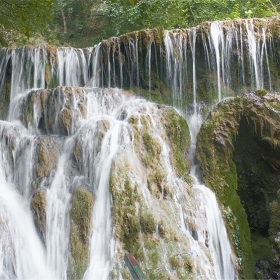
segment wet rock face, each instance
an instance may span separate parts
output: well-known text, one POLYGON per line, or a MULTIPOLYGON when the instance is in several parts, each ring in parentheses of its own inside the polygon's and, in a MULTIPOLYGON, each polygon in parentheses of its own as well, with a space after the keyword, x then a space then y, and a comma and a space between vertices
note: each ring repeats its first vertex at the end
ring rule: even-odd
POLYGON ((61 152, 61 148, 62 142, 57 139, 56 139, 49 137, 38 137, 36 144, 37 151, 36 154, 38 157, 38 161, 36 171, 36 178, 40 180, 46 179, 46 178, 51 176, 51 172, 56 169, 59 155, 61 152))
POLYGON ((74 191, 72 207, 70 213, 71 217, 70 242, 70 247, 71 255, 69 260, 70 264, 69 269, 69 277, 72 279, 81 279, 85 272, 88 265, 89 259, 89 248, 90 232, 92 225, 92 212, 94 204, 94 195, 89 191, 80 187, 74 191))
POLYGON ((33 197, 30 204, 33 214, 35 222, 36 225, 38 230, 42 236, 45 241, 45 236, 46 216, 46 192, 42 190, 38 190, 34 192, 33 197))
POLYGON ((202 174, 206 184, 216 192, 220 202, 225 208, 224 214, 228 224, 228 229, 232 236, 232 241, 239 256, 245 277, 252 275, 254 265, 256 264, 255 273, 273 276, 279 253, 276 240, 279 229, 276 225, 280 219, 275 214, 278 208, 276 199, 280 180, 280 163, 279 159, 280 137, 280 97, 271 93, 266 95, 259 91, 254 94, 252 93, 220 103, 209 116, 198 135, 197 157, 201 165, 202 174), (265 246, 260 252, 255 244, 265 246), (233 218, 226 209, 227 205, 231 209, 233 218), (263 261, 268 262, 267 270, 265 265, 261 265, 263 261), (273 245, 274 261, 271 252, 271 246, 273 245), (253 260, 250 264, 250 255, 253 260), (234 226, 233 219, 236 222, 234 226))
POLYGON ((13 119, 20 117, 21 121, 26 128, 33 129, 39 129, 44 134, 72 135, 78 128, 81 120, 86 118, 87 114, 86 105, 86 94, 85 90, 81 88, 63 87, 57 87, 56 89, 50 90, 40 90, 32 91, 22 96, 12 104, 10 111, 10 118, 13 119))

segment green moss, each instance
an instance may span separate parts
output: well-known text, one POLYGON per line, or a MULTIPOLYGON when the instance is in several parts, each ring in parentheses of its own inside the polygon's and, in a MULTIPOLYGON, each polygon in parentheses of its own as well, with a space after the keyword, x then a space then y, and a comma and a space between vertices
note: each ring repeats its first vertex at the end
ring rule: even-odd
POLYGON ((70 213, 71 218, 70 241, 70 247, 71 255, 69 260, 70 262, 68 274, 73 279, 81 279, 88 265, 89 259, 89 243, 90 231, 92 222, 91 218, 93 209, 94 201, 93 196, 90 192, 86 190, 78 187, 75 191, 73 198, 73 201, 70 213))
POLYGON ((136 212, 136 208, 135 203, 139 202, 139 199, 137 191, 137 187, 132 185, 127 177, 123 181, 116 178, 111 173, 110 182, 110 189, 112 194, 113 200, 113 208, 114 224, 118 226, 115 227, 115 236, 120 239, 124 246, 125 250, 135 255, 135 257, 141 260, 143 259, 143 252, 139 250, 141 248, 140 237, 141 226, 140 225, 140 220, 136 212))
MULTIPOLYGON (((121 270, 121 274, 123 279, 126 280, 131 280, 131 275, 128 269, 129 268, 124 268, 122 269, 121 270)), ((117 278, 112 278, 115 279, 120 279, 116 277, 117 278)))
POLYGON ((193 271, 193 265, 191 260, 187 257, 179 254, 180 255, 173 255, 169 257, 169 262, 171 269, 176 271, 176 275, 178 279, 188 279, 190 275, 193 271))
POLYGON ((155 232, 157 224, 152 214, 151 214, 146 210, 141 210, 140 215, 140 223, 142 232, 147 233, 151 233, 155 232))
POLYGON ((144 263, 143 264, 143 268, 147 277, 147 279, 166 279, 166 275, 165 271, 161 271, 164 269, 163 266, 161 253, 161 249, 159 240, 155 238, 148 234, 149 235, 143 235, 144 244, 146 251, 145 249, 146 258, 144 263), (155 272, 159 272, 158 274, 155 272))
POLYGON ((269 205, 269 209, 271 214, 270 229, 272 234, 274 234, 279 231, 280 231, 280 188, 277 192, 277 199, 274 201, 269 205))
MULTIPOLYGON (((211 117, 202 127, 198 135, 197 146, 197 156, 200 162, 205 183, 209 187, 215 192, 220 203, 231 209, 230 215, 227 216, 227 226, 231 242, 234 246, 239 265, 245 278, 253 278, 253 269, 252 252, 250 238, 250 233, 246 215, 239 198, 236 192, 237 188, 237 181, 236 166, 229 156, 230 156, 232 149, 231 141, 225 141, 229 137, 233 137, 235 129, 234 125, 235 123, 230 120, 236 116, 234 115, 230 118, 223 115, 223 108, 217 108, 215 113, 211 115, 211 117), (229 129, 224 131, 220 128, 218 128, 221 123, 225 125, 229 129), (227 121, 229 124, 233 123, 233 125, 227 125, 227 121)), ((229 112, 229 110, 225 110, 225 112, 229 112)))
POLYGON ((11 87, 11 83, 10 82, 6 82, 2 90, 0 101, 0 115, 1 119, 3 119, 7 116, 10 100, 11 87))
POLYGON ((256 234, 252 234, 251 237, 252 249, 255 262, 259 261, 257 260, 265 259, 271 262, 273 261, 273 259, 272 248, 268 238, 264 237, 261 235, 257 233, 256 234))
POLYGON ((168 190, 165 188, 166 184, 166 175, 163 170, 164 170, 161 160, 161 151, 162 147, 157 137, 154 137, 151 133, 151 118, 148 116, 141 116, 139 120, 138 117, 131 117, 129 122, 132 124, 134 135, 134 141, 135 150, 137 154, 143 163, 143 165, 147 168, 149 176, 147 178, 148 187, 152 194, 156 197, 160 197, 163 192, 164 196, 168 195, 168 190), (140 119, 141 126, 138 125, 140 119))
POLYGON ((267 95, 266 99, 255 100, 246 95, 242 98, 236 98, 219 104, 210 115, 208 120, 202 125, 197 141, 197 153, 205 183, 216 193, 219 202, 225 210, 224 215, 227 221, 227 227, 231 241, 234 246, 238 262, 241 269, 240 277, 253 278, 254 262, 253 252, 256 258, 271 258, 269 251, 269 244, 267 238, 256 240, 263 249, 258 251, 251 241, 251 235, 249 227, 262 234, 266 231, 269 222, 268 205, 273 199, 278 188, 276 181, 280 179, 275 171, 279 163, 275 156, 278 145, 266 144, 278 135, 279 128, 275 123, 274 113, 276 104, 280 102, 272 95, 267 95))
POLYGON ((91 220, 92 212, 94 201, 93 196, 90 192, 86 190, 81 188, 77 188, 74 193, 72 206, 71 209, 71 218, 73 222, 73 223, 77 225, 79 229, 79 234, 82 241, 87 244, 89 241, 89 237, 91 225, 91 220))
POLYGON ((167 220, 163 219, 159 221, 158 226, 159 233, 161 237, 168 241, 173 241, 175 240, 175 236, 174 232, 171 227, 167 220))
POLYGON ((147 166, 151 165, 152 162, 154 157, 156 156, 158 158, 160 154, 161 150, 161 147, 158 141, 149 134, 150 133, 144 132, 142 137, 143 141, 144 147, 146 151, 147 152, 144 160, 146 165, 147 166))
POLYGON ((261 97, 265 96, 267 93, 267 91, 265 90, 257 90, 256 89, 255 94, 261 97))
POLYGON ((47 63, 45 66, 45 81, 47 88, 50 83, 51 81, 51 68, 49 64, 47 63))
POLYGON ((170 145, 172 150, 171 157, 172 164, 174 167, 178 176, 182 177, 183 179, 188 180, 189 176, 189 163, 186 158, 190 145, 190 136, 188 126, 184 118, 179 115, 173 108, 167 108, 167 113, 163 120, 166 131, 170 145))

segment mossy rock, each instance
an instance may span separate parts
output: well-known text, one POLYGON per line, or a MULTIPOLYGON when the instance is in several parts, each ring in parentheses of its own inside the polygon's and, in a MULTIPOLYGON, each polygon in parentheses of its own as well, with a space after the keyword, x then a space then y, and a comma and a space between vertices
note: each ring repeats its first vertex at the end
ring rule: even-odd
POLYGON ((176 112, 174 108, 170 107, 166 107, 163 111, 162 120, 163 125, 166 131, 167 139, 170 145, 171 149, 171 161, 174 168, 178 176, 182 177, 184 180, 188 181, 189 177, 190 164, 187 159, 187 153, 190 147, 190 135, 188 126, 185 119, 176 112))
POLYGON ((90 133, 91 134, 92 140, 90 141, 97 142, 97 145, 93 145, 93 154, 91 158, 95 158, 95 157, 101 150, 103 139, 110 126, 110 124, 108 120, 98 120, 96 123, 96 127, 89 125, 88 127, 87 125, 83 126, 76 138, 76 139, 73 151, 73 155, 76 162, 79 170, 83 173, 83 170, 87 170, 89 167, 87 162, 88 158, 87 159, 86 155, 88 151, 88 147, 85 143, 86 135, 87 137, 90 133))
POLYGON ((61 113, 60 116, 60 121, 64 129, 68 135, 70 134, 72 126, 72 122, 73 112, 72 110, 68 108, 64 108, 61 113))
POLYGON ((223 213, 231 241, 233 245, 241 271, 240 276, 246 278, 253 278, 254 259, 252 252, 250 232, 250 228, 262 234, 268 230, 269 219, 268 206, 278 190, 276 181, 280 179, 276 172, 280 166, 275 156, 279 154, 277 141, 273 141, 273 144, 265 145, 269 140, 279 139, 280 132, 279 115, 279 108, 280 100, 278 96, 271 94, 261 97, 253 93, 245 95, 241 98, 235 98, 220 103, 202 126, 197 139, 197 157, 201 165, 201 169, 204 181, 216 194, 223 209, 231 209, 223 213), (278 111, 276 118, 269 117, 278 111))
POLYGON ((85 272, 89 262, 89 244, 90 232, 92 224, 92 214, 94 203, 94 197, 92 193, 85 189, 79 187, 75 189, 73 197, 73 201, 70 213, 71 222, 70 237, 70 250, 71 254, 69 258, 70 265, 68 271, 69 277, 72 279, 81 279, 85 272))
POLYGON ((6 82, 3 87, 0 99, 0 117, 1 119, 5 119, 8 113, 8 110, 10 102, 11 87, 11 83, 10 82, 6 82))
MULTIPOLYGON (((186 157, 190 144, 190 136, 186 121, 173 108, 154 104, 149 109, 152 113, 145 114, 144 110, 134 112, 130 115, 126 114, 131 142, 120 148, 115 156, 111 167, 109 184, 113 202, 112 212, 113 220, 113 231, 117 246, 117 262, 121 263, 125 252, 131 253, 135 256, 148 279, 193 279, 198 269, 183 252, 189 252, 191 248, 191 242, 183 232, 179 220, 178 204, 173 200, 180 188, 180 200, 184 202, 184 212, 191 214, 189 208, 197 202, 191 202, 193 192, 188 184, 189 178, 189 164, 186 157), (168 257, 181 254, 182 265, 175 270, 171 268, 168 257), (156 129, 153 123, 157 123, 156 129), (171 165, 172 170, 168 169, 171 165)), ((194 263, 199 262, 199 256, 194 256, 194 263)), ((205 249, 206 261, 210 260, 205 249)), ((115 268, 115 274, 121 270, 115 268)), ((204 248, 205 244, 198 244, 204 248)))
POLYGON ((155 220, 153 215, 147 211, 147 209, 143 210, 141 210, 140 215, 140 222, 141 230, 143 233, 150 234, 155 232, 156 230, 157 224, 155 220))
POLYGON ((61 143, 54 138, 50 137, 38 137, 36 145, 37 145, 37 149, 38 161, 36 171, 36 175, 38 179, 43 180, 43 178, 50 176, 52 172, 56 167, 61 148, 61 143))
POLYGON ((48 62, 45 66, 45 79, 46 87, 48 87, 51 82, 51 67, 49 63, 48 62))
POLYGON ((176 271, 177 278, 180 279, 187 279, 189 274, 192 273, 193 269, 193 264, 191 260, 191 259, 184 255, 180 255, 180 254, 178 255, 174 255, 169 258, 170 267, 174 270, 176 271))
POLYGON ((33 195, 30 206, 32 211, 36 226, 38 230, 43 237, 45 236, 46 222, 46 192, 42 190, 36 190, 33 195))
POLYGON ((269 205, 270 219, 270 228, 269 226, 270 241, 273 248, 274 254, 275 252, 274 264, 276 268, 279 272, 280 270, 280 220, 280 190, 278 190, 277 195, 277 199, 274 201, 269 205))
POLYGON ((252 248, 253 254, 255 258, 255 262, 262 259, 268 260, 270 262, 274 261, 273 260, 272 245, 271 247, 270 241, 269 239, 259 234, 252 234, 254 233, 251 234, 252 248))
POLYGON ((113 174, 110 179, 110 188, 112 195, 114 204, 113 209, 114 222, 117 226, 115 228, 115 235, 124 245, 124 249, 129 252, 135 255, 138 259, 142 260, 143 258, 142 254, 139 254, 139 250, 141 246, 140 239, 140 232, 141 228, 140 221, 139 217, 136 212, 136 207, 135 203, 139 202, 139 197, 137 189, 137 185, 131 184, 130 180, 126 177, 123 181, 116 180, 113 174))
POLYGON ((267 91, 265 90, 257 90, 256 89, 255 94, 261 97, 264 97, 267 93, 267 91))

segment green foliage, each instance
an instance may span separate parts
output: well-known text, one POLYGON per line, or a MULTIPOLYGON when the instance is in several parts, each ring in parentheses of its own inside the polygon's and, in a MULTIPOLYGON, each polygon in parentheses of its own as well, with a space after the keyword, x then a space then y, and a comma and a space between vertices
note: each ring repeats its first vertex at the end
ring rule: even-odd
POLYGON ((113 0, 41 0, 0 0, 0 45, 5 45, 9 41, 14 41, 18 44, 38 44, 38 40, 27 40, 25 39, 34 36, 37 38, 41 37, 43 41, 53 44, 59 42, 64 45, 71 45, 77 47, 91 46, 104 39, 137 30, 152 28, 168 29, 192 27, 208 21, 260 17, 269 17, 279 15, 280 5, 277 0, 259 0, 253 1, 231 0, 113 0), (22 34, 28 36, 23 38, 22 34))
POLYGON ((109 24, 107 29, 106 26, 101 34, 102 38, 108 37, 107 34, 110 36, 123 34, 131 31, 150 28, 159 27, 166 29, 181 27, 186 27, 184 12, 184 0, 152 0, 148 1, 146 0, 134 1, 134 5, 126 4, 121 0, 109 1, 111 0, 105 0, 97 12, 101 14, 103 18, 106 18, 109 24))
POLYGON ((212 1, 208 0, 137 0, 133 1, 125 0, 104 0, 100 8, 96 10, 110 24, 101 31, 100 35, 100 39, 125 33, 136 30, 159 27, 167 29, 190 27, 198 25, 206 21, 226 20, 242 18, 267 17, 276 16, 279 12, 280 7, 277 1, 261 0, 252 1, 232 0, 216 0, 212 1))
POLYGON ((226 20, 237 19, 242 18, 265 17, 269 17, 277 15, 277 8, 279 10, 279 4, 273 4, 274 1, 264 0, 248 1, 246 2, 242 0, 216 0, 212 1, 208 0, 190 0, 186 1, 188 8, 188 26, 192 26, 200 24, 205 21, 226 20))
MULTIPOLYGON (((35 33, 42 31, 43 29, 47 27, 48 21, 50 21, 52 17, 51 15, 53 0, 0 0, 0 29, 1 33, 0 37, 2 37, 7 33, 11 32, 11 30, 19 34, 23 34, 28 37, 35 33)), ((3 38, 1 38, 3 42, 3 38)))
POLYGON ((83 43, 84 38, 89 38, 93 35, 91 33, 96 36, 96 30, 100 29, 99 24, 100 20, 94 11, 100 4, 100 2, 95 0, 54 0, 55 2, 53 14, 58 31, 61 43, 69 43, 74 46, 77 46, 76 42, 80 42, 78 43, 84 45, 83 43))

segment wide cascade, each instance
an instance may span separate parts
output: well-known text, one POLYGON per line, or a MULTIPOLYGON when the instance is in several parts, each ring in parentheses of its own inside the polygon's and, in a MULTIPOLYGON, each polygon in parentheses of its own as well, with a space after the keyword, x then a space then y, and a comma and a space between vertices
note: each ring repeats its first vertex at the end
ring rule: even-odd
POLYGON ((274 64, 279 55, 274 49, 278 37, 274 36, 275 26, 280 23, 275 19, 260 20, 259 19, 208 23, 192 29, 165 31, 150 30, 140 31, 103 41, 95 47, 85 49, 59 48, 44 46, 0 50, 0 150, 0 177, 2 190, 0 194, 0 279, 129 279, 129 273, 123 262, 125 252, 134 253, 148 279, 236 279, 243 260, 236 257, 228 238, 226 228, 214 194, 201 181, 195 160, 196 136, 209 106, 226 98, 247 91, 258 89, 277 90, 279 75, 274 64))

